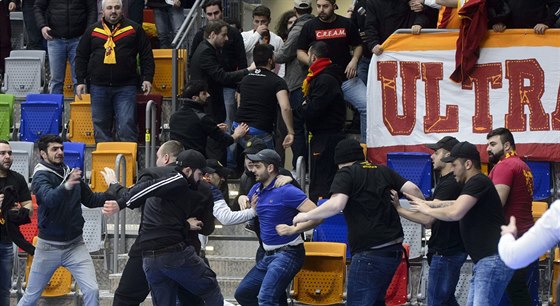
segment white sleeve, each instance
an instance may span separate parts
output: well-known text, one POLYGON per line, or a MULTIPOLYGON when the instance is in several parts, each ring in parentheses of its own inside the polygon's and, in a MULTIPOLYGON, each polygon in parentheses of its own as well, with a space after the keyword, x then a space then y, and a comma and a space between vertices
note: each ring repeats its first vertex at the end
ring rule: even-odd
POLYGON ((543 215, 530 230, 517 240, 510 234, 502 236, 499 242, 498 247, 499 254, 502 260, 509 267, 513 269, 518 269, 526 266, 557 244, 560 239, 560 201, 557 200, 543 215))
POLYGON ((224 200, 221 199, 214 202, 213 211, 214 216, 221 224, 226 225, 231 225, 240 224, 249 220, 255 217, 256 213, 254 209, 247 209, 239 211, 232 211, 224 200))
MULTIPOLYGON (((249 30, 251 31, 246 31, 241 33, 243 38, 246 54, 250 54, 252 55, 254 47, 259 41, 261 37, 259 33, 257 31, 249 30)), ((249 66, 252 63, 248 63, 249 66)))
POLYGON ((432 8, 439 9, 441 8, 441 5, 437 4, 436 1, 437 0, 426 0, 424 1, 424 5, 425 5, 432 8))

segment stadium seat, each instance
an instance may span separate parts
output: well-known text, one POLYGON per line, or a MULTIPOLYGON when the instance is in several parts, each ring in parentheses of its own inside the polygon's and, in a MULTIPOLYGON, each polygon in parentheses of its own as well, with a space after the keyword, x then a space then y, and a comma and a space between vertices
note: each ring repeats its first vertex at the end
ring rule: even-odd
POLYGON ((344 295, 346 272, 346 244, 342 243, 324 242, 305 242, 305 258, 304 265, 294 278, 293 285, 292 297, 299 303, 315 305, 329 305, 342 303, 344 299, 344 295))
POLYGON ((152 94, 146 95, 142 94, 138 94, 136 99, 137 105, 137 121, 139 133, 138 143, 142 143, 149 142, 151 138, 149 137, 156 137, 156 142, 161 131, 161 123, 162 103, 163 99, 162 95, 156 94, 152 94), (146 109, 147 103, 151 100, 153 100, 156 106, 156 130, 151 132, 149 136, 145 134, 146 130, 146 109))
MULTIPOLYGON (((63 296, 71 293, 72 285, 72 277, 71 273, 65 267, 60 267, 55 270, 50 280, 45 287, 41 296, 46 297, 54 297, 63 296)), ((26 285, 29 278, 29 275, 33 259, 34 256, 28 255, 26 264, 25 283, 26 285)), ((36 245, 38 236, 33 239, 33 245, 36 245)))
MULTIPOLYGON (((346 221, 343 216, 342 212, 328 218, 323 219, 322 223, 315 227, 313 231, 313 236, 312 241, 317 242, 334 242, 343 243, 348 245, 348 231, 346 221)), ((346 258, 349 259, 351 258, 350 249, 348 246, 347 248, 346 258)), ((328 199, 322 199, 316 204, 320 206, 328 199)))
MULTIPOLYGON (((159 94, 167 98, 172 96, 172 49, 154 49, 153 52, 155 64, 155 69, 152 92, 154 94, 159 94)), ((182 93, 185 81, 185 73, 183 68, 186 64, 186 49, 179 49, 178 52, 178 86, 178 94, 182 93)))
POLYGON ((401 261, 386 292, 385 299, 385 304, 389 306, 406 305, 408 298, 409 272, 409 264, 408 259, 410 250, 408 244, 404 243, 403 246, 405 252, 402 257, 401 261))
POLYGON ((101 208, 89 208, 82 205, 82 215, 85 222, 83 228, 83 238, 86 246, 89 252, 94 252, 98 251, 103 248, 104 244, 102 238, 103 232, 103 215, 101 212, 101 208))
POLYGON ((71 168, 78 168, 82 170, 85 175, 84 158, 86 145, 84 143, 74 142, 63 142, 64 150, 64 163, 71 168))
MULTIPOLYGON (((33 243, 33 238, 38 235, 38 206, 36 198, 36 196, 32 194, 32 196, 31 194, 33 207, 34 212, 30 218, 31 219, 31 223, 25 224, 20 226, 20 232, 21 232, 23 236, 28 242, 33 243)), ((21 249, 19 249, 19 252, 25 252, 21 249)))
POLYGON ((23 13, 20 11, 9 12, 9 16, 11 27, 11 49, 15 50, 19 50, 24 48, 24 43, 25 29, 23 17, 23 13))
POLYGON ((76 95, 74 102, 70 103, 69 120, 67 130, 67 139, 73 142, 81 142, 87 145, 93 145, 95 144, 93 123, 91 113, 91 102, 89 94, 83 94, 81 101, 76 95))
POLYGON ((45 88, 44 57, 43 59, 36 57, 14 57, 10 56, 5 59, 5 69, 4 82, 2 87, 2 91, 8 94, 12 94, 19 98, 22 98, 31 93, 42 93, 45 88))
POLYGON ((50 134, 60 135, 61 131, 62 112, 63 110, 58 102, 50 101, 27 101, 21 103, 21 116, 19 138, 20 140, 34 142, 43 135, 50 134))
POLYGON ((530 168, 533 176, 534 189, 533 187, 533 200, 537 201, 542 200, 546 200, 552 196, 551 175, 551 166, 549 162, 535 161, 525 161, 530 168))
POLYGON ((408 180, 409 180, 418 186, 423 193, 424 197, 428 198, 431 196, 432 188, 432 164, 430 154, 419 152, 393 152, 387 154, 387 166, 395 171, 408 180))
POLYGON ((4 94, 0 94, 0 140, 10 140, 11 136, 11 131, 13 127, 13 113, 15 97, 14 95, 4 94))
POLYGON ((409 258, 418 258, 422 256, 422 249, 423 227, 421 224, 411 221, 405 218, 401 217, 401 224, 403 229, 404 235, 404 239, 403 243, 408 245, 409 251, 409 258))
POLYGON ((548 208, 548 204, 547 202, 543 202, 535 201, 533 202, 532 203, 532 214, 535 222, 543 215, 548 208))
POLYGON ((32 174, 33 162, 34 146, 34 142, 12 141, 11 140, 10 144, 13 153, 12 157, 13 161, 12 165, 11 170, 15 171, 22 175, 28 183, 30 180, 30 174, 32 174))
POLYGON ((92 152, 92 160, 91 189, 96 192, 104 192, 108 187, 100 173, 105 167, 115 168, 115 161, 118 154, 123 154, 126 162, 126 180, 125 184, 127 187, 133 184, 137 166, 137 143, 131 142, 102 142, 97 144, 96 150, 92 152))
POLYGON ((69 62, 70 61, 67 61, 66 66, 65 76, 63 88, 63 93, 65 98, 71 98, 74 96, 74 92, 73 88, 74 86, 72 79, 71 70, 71 66, 69 62))

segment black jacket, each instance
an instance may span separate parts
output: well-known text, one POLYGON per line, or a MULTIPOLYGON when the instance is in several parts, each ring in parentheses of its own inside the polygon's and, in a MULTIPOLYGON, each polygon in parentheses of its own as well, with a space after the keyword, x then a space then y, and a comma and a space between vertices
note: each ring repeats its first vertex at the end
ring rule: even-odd
MULTIPOLYGON (((246 68, 248 67, 243 39, 240 32, 235 27, 228 26, 228 39, 225 43, 224 47, 218 52, 220 53, 219 62, 225 71, 231 72, 246 68)), ((202 27, 195 35, 191 44, 191 51, 189 55, 189 63, 192 63, 192 57, 199 44, 205 41, 204 36, 204 27, 202 27)))
MULTIPOLYGON (((118 201, 120 207, 136 208, 144 204, 139 235, 140 246, 142 250, 155 250, 183 242, 189 242, 190 232, 186 219, 194 215, 205 224, 200 232, 204 235, 210 235, 214 229, 213 202, 212 193, 206 184, 196 184, 185 177, 183 173, 176 171, 170 172, 169 167, 146 168, 141 178, 142 182, 123 192, 118 201)), ((192 238, 191 243, 196 242, 192 238)))
POLYGON ((181 142, 185 149, 193 149, 201 153, 206 156, 205 150, 208 136, 225 147, 232 144, 234 140, 232 136, 224 132, 218 128, 217 123, 212 117, 204 112, 204 105, 188 99, 183 104, 181 109, 172 114, 170 120, 170 138, 181 142))
POLYGON ((36 0, 34 7, 35 17, 39 30, 48 25, 51 29, 50 35, 56 38, 73 38, 81 36, 87 28, 97 20, 97 2, 94 0, 36 0))
MULTIPOLYGON (((237 83, 241 81, 243 77, 249 73, 247 69, 227 72, 221 64, 218 56, 219 51, 212 46, 207 40, 204 40, 197 48, 192 57, 191 61, 190 76, 191 80, 202 80, 206 81, 209 87, 208 91, 210 95, 210 103, 208 103, 208 112, 216 122, 220 123, 225 121, 226 115, 223 97, 223 87, 235 87, 237 83)), ((225 57, 221 55, 219 57, 225 57)))
POLYGON ((544 0, 540 1, 530 0, 506 0, 507 3, 510 9, 510 14, 507 19, 506 24, 507 28, 532 28, 539 23, 545 24, 551 28, 559 18, 555 13, 560 15, 560 0, 544 0))
POLYGON ((76 51, 76 76, 79 84, 86 84, 86 79, 89 79, 92 85, 116 87, 130 85, 138 85, 139 81, 153 81, 155 65, 152 51, 149 39, 140 25, 128 19, 124 18, 116 25, 107 24, 112 31, 114 26, 120 25, 120 30, 124 30, 128 27, 132 28, 114 37, 116 60, 116 64, 103 64, 104 59, 106 38, 103 38, 103 34, 93 31, 97 28, 104 29, 101 21, 97 22, 88 28, 81 39, 76 51), (140 65, 140 77, 137 73, 137 55, 139 55, 140 65))
POLYGON ((71 169, 67 165, 55 166, 41 161, 34 169, 32 184, 32 192, 36 195, 38 206, 38 220, 39 238, 47 240, 63 242, 70 241, 81 235, 83 231, 84 220, 82 216, 82 212, 81 205, 91 208, 103 206, 106 200, 113 199, 108 194, 92 192, 88 185, 83 181, 70 190, 66 190, 64 186, 71 169))
POLYGON ((308 130, 313 134, 336 133, 341 132, 344 126, 346 111, 346 106, 341 87, 344 76, 342 69, 337 64, 331 64, 325 68, 314 77, 310 82, 307 96, 303 106, 303 113, 308 130))

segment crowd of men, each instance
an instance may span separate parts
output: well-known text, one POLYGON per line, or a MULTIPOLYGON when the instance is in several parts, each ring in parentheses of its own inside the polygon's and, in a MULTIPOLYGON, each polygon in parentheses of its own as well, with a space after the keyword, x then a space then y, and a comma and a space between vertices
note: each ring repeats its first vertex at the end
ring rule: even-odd
MULTIPOLYGON (((62 138, 46 134, 37 142, 41 160, 34 170, 31 191, 37 196, 38 212, 32 211, 30 191, 20 175, 10 170, 12 150, 8 143, 0 143, 0 180, 2 208, 0 216, 0 304, 9 305, 9 282, 12 268, 11 241, 17 241, 12 225, 27 222, 31 213, 38 213, 39 235, 35 248, 28 248, 35 256, 24 295, 17 305, 34 305, 57 266, 66 266, 78 281, 86 305, 99 305, 99 292, 92 261, 83 242, 81 206, 103 207, 103 214, 111 215, 125 208, 142 208, 141 227, 114 298, 114 305, 139 305, 151 291, 154 305, 225 305, 216 277, 204 257, 205 237, 214 231, 214 218, 225 224, 240 224, 250 221, 259 241, 255 265, 237 288, 235 299, 243 305, 286 305, 286 287, 303 265, 305 254, 301 233, 316 226, 322 220, 342 211, 348 225, 348 239, 352 257, 348 278, 348 305, 383 305, 386 291, 402 257, 403 229, 398 215, 433 228, 429 246, 428 305, 457 305, 454 290, 467 255, 475 262, 467 305, 529 305, 538 285, 538 261, 516 271, 506 265, 498 252, 501 227, 509 220, 515 220, 504 231, 504 237, 523 236, 534 225, 531 210, 533 181, 530 169, 516 154, 514 136, 505 128, 497 128, 487 135, 489 161, 494 165, 488 177, 481 173, 481 155, 475 145, 447 136, 427 147, 433 150, 432 161, 440 176, 432 200, 426 200, 417 186, 386 166, 373 164, 365 159, 361 145, 366 139, 366 97, 367 69, 372 55, 381 55, 383 41, 398 28, 409 28, 414 35, 429 27, 458 28, 456 16, 463 1, 408 1, 358 0, 350 10, 351 18, 336 14, 337 0, 293 0, 296 19, 283 38, 270 31, 271 13, 266 6, 257 6, 252 13, 253 28, 243 32, 223 20, 222 0, 207 0, 202 7, 208 23, 195 34, 189 60, 190 78, 182 95, 182 105, 170 118, 171 140, 161 145, 157 153, 157 167, 143 170, 136 185, 125 189, 108 167, 102 174, 110 188, 105 193, 93 193, 82 179, 82 171, 65 166, 62 138), (294 157, 311 155, 309 197, 300 189, 288 170, 284 169, 283 150, 291 146, 294 157), (223 183, 239 162, 242 173, 240 195, 231 204, 223 183), (346 138, 345 129, 347 107, 353 107, 359 124, 359 141, 346 138), (409 199, 410 207, 400 206, 399 194, 409 199), (313 135, 307 152, 307 131, 313 135), (320 198, 329 199, 319 207, 315 206, 320 198), (311 15, 315 4, 318 16, 311 15)), ((77 96, 90 92, 96 141, 136 141, 136 93, 150 93, 154 70, 152 47, 141 25, 125 16, 122 0, 101 0, 102 17, 98 21, 96 1, 36 0, 33 9, 37 25, 26 30, 41 32, 29 38, 41 48, 40 36, 47 40, 52 93, 61 93, 66 63, 69 59, 77 96)), ((557 21, 560 1, 488 0, 489 27, 496 31, 528 26, 541 35, 557 21)), ((150 0, 147 5, 155 9, 161 46, 168 46, 178 28, 180 11, 189 3, 150 0)), ((15 1, 0 1, 1 15, 16 8, 15 1)))

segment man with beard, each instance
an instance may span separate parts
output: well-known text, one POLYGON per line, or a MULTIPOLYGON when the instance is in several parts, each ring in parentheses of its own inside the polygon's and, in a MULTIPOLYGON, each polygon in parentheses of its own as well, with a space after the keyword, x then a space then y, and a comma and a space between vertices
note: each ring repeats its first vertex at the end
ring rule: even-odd
POLYGON ((292 220, 298 212, 305 212, 315 208, 316 204, 309 200, 303 191, 291 185, 286 185, 279 187, 274 186, 278 175, 278 171, 281 160, 279 154, 269 148, 254 154, 250 154, 246 157, 253 162, 253 172, 258 183, 253 186, 248 195, 256 209, 259 217, 261 238, 266 255, 248 273, 238 286, 235 295, 236 300, 243 306, 284 304, 283 299, 286 289, 303 264, 305 252, 301 233, 316 226, 320 221, 304 222, 297 225, 292 225, 292 220))
MULTIPOLYGON (((29 216, 33 214, 33 207, 31 199, 31 195, 25 178, 20 174, 10 169, 13 163, 11 146, 6 140, 0 140, 0 191, 9 186, 13 187, 17 196, 16 199, 16 206, 8 210, 0 209, 0 305, 9 305, 10 294, 13 264, 13 250, 12 241, 16 242, 12 237, 13 233, 8 231, 13 229, 17 230, 17 226, 13 227, 8 225, 14 213, 18 216, 25 217, 29 220, 29 216)), ((0 203, 4 208, 7 200, 3 194, 0 194, 0 203)))
MULTIPOLYGON (((400 206, 398 196, 395 195, 393 203, 401 216, 430 228, 432 233, 428 242, 428 262, 430 266, 428 278, 428 291, 427 298, 429 306, 452 305, 458 305, 455 296, 455 289, 459 279, 461 268, 467 257, 460 233, 459 222, 445 222, 417 212, 413 212, 400 206)), ((431 157, 434 170, 440 172, 440 178, 434 190, 433 199, 443 201, 457 199, 461 193, 462 185, 457 182, 453 174, 452 164, 443 162, 442 158, 450 156, 453 146, 459 142, 455 137, 445 136, 436 143, 425 145, 434 151, 431 157)))
MULTIPOLYGON (((223 298, 214 273, 205 263, 198 253, 196 248, 199 244, 197 237, 189 234, 190 229, 186 220, 193 215, 201 218, 201 234, 210 235, 214 229, 212 210, 213 205, 211 192, 199 183, 202 174, 202 170, 206 168, 206 161, 201 153, 194 150, 187 150, 180 153, 177 157, 175 171, 154 180, 147 180, 134 186, 129 190, 125 191, 117 201, 121 208, 127 207, 131 208, 138 207, 144 204, 141 227, 139 233, 140 247, 142 251, 143 268, 151 290, 154 305, 175 305, 179 286, 193 294, 201 297, 206 305, 217 306, 223 306, 223 298)), ((117 203, 109 200, 109 204, 117 203)))
POLYGON ((208 86, 206 82, 201 80, 192 80, 188 85, 184 92, 183 96, 184 100, 181 108, 172 114, 170 120, 170 139, 180 141, 185 149, 193 149, 206 156, 206 146, 208 137, 212 138, 215 142, 225 147, 236 142, 248 132, 248 125, 244 123, 239 124, 235 129, 232 135, 227 134, 227 125, 224 123, 217 123, 213 117, 204 112, 204 108, 210 95, 208 92, 208 86))
POLYGON ((62 138, 56 135, 44 135, 38 141, 38 147, 41 160, 36 166, 33 173, 32 188, 33 192, 36 196, 38 205, 38 227, 39 233, 34 258, 29 275, 28 284, 23 296, 19 302, 18 306, 35 305, 45 287, 56 269, 61 266, 66 267, 76 280, 83 294, 84 304, 88 306, 99 305, 99 292, 93 262, 83 241, 82 232, 84 221, 81 208, 82 204, 91 208, 103 206, 106 212, 114 212, 118 211, 117 203, 104 203, 111 198, 104 193, 94 193, 85 182, 81 180, 82 172, 79 168, 70 169, 63 161, 64 157, 62 138))
POLYGON ((504 224, 504 219, 499 195, 491 180, 480 172, 480 156, 476 146, 468 142, 460 142, 453 147, 450 156, 443 158, 443 162, 452 163, 453 173, 457 181, 464 184, 461 194, 456 200, 440 201, 426 201, 409 194, 404 194, 410 199, 411 209, 444 221, 459 221, 459 226, 465 249, 474 262, 473 275, 468 297, 467 305, 498 305, 507 285, 513 274, 513 270, 507 267, 499 256, 497 247, 500 239, 500 226, 504 224))
MULTIPOLYGON (((498 191, 503 209, 505 219, 509 220, 511 216, 515 217, 517 223, 518 237, 520 237, 534 225, 534 220, 532 214, 533 186, 533 178, 532 173, 527 164, 520 159, 515 150, 515 142, 512 133, 506 128, 497 128, 488 133, 487 137, 489 162, 494 164, 489 176, 498 191)), ((532 305, 531 296, 538 296, 538 259, 530 265, 524 268, 516 270, 506 290, 506 294, 502 298, 505 305, 532 305), (529 292, 529 284, 533 284, 532 288, 535 292, 529 292)))

